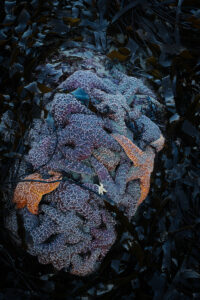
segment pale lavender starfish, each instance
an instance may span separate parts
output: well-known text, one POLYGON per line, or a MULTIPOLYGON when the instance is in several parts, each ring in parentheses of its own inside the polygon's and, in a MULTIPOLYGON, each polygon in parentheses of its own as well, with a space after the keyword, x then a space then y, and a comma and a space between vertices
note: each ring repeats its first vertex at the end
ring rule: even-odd
POLYGON ((90 110, 85 107, 87 106, 85 106, 72 95, 70 94, 57 93, 54 97, 53 101, 51 103, 51 111, 55 121, 59 126, 63 126, 66 125, 68 119, 71 114, 75 114, 77 113, 89 115, 93 114, 90 110))
POLYGON ((117 235, 116 237, 115 227, 116 223, 112 217, 105 211, 102 211, 102 220, 106 227, 107 228, 92 228, 91 231, 92 234, 95 239, 93 239, 92 244, 92 248, 97 249, 101 249, 101 256, 104 257, 110 249, 110 248, 114 243, 116 239, 117 235))
POLYGON ((94 149, 100 147, 105 147, 115 151, 120 151, 120 147, 112 137, 103 129, 105 125, 102 119, 99 117, 92 115, 75 114, 69 117, 69 124, 63 129, 58 132, 58 146, 60 150, 66 158, 72 161, 77 160, 82 160, 88 158, 91 154, 94 149))
MULTIPOLYGON (((91 159, 92 166, 94 167, 95 171, 99 178, 99 180, 103 185, 107 191, 106 195, 112 199, 116 204, 118 207, 122 207, 125 209, 125 213, 130 219, 133 215, 132 212, 135 212, 137 201, 139 197, 140 196, 136 194, 131 195, 127 193, 126 194, 127 182, 127 176, 130 169, 130 167, 129 163, 121 163, 116 172, 115 179, 114 181, 108 171, 103 164, 93 157, 91 159)), ((88 185, 88 184, 85 185, 90 186, 91 190, 92 188, 92 184, 88 185)), ((94 186, 94 191, 96 187, 94 186)))
POLYGON ((100 90, 94 89, 91 91, 91 95, 96 99, 100 101, 100 103, 94 104, 98 111, 102 113, 106 113, 106 117, 107 115, 112 121, 113 119, 112 126, 112 131, 117 132, 122 132, 124 133, 121 133, 126 135, 127 131, 127 128, 125 123, 125 119, 126 113, 127 113, 131 110, 127 104, 126 99, 122 94, 118 92, 115 94, 108 94, 100 90))
MULTIPOLYGON (((90 250, 90 244, 87 240, 74 244, 67 244, 65 243, 65 239, 63 236, 59 236, 56 241, 52 242, 50 247, 47 246, 49 245, 37 245, 30 251, 34 254, 32 255, 37 255, 38 257, 39 262, 43 264, 50 264, 50 263, 58 270, 65 268, 65 269, 69 268, 70 264, 75 265, 75 269, 78 273, 78 263, 79 259, 78 258, 81 253, 83 254, 90 250), (72 257, 75 256, 74 258, 72 257)), ((94 271, 94 268, 91 270, 94 271)))
MULTIPOLYGON (((147 117, 144 115, 137 115, 137 117, 135 117, 135 113, 133 112, 129 113, 129 115, 130 118, 136 127, 137 132, 140 134, 139 146, 142 148, 152 143, 152 146, 154 142, 159 140, 162 136, 162 134, 158 126, 147 117)), ((160 140, 159 146, 158 143, 154 145, 158 153, 163 147, 164 143, 164 138, 162 144, 160 140)))
POLYGON ((92 224, 94 225, 92 226, 97 226, 101 224, 101 218, 100 213, 97 208, 95 209, 89 204, 90 194, 88 190, 82 188, 75 184, 65 184, 65 188, 58 192, 58 204, 59 208, 63 211, 67 211, 71 210, 74 211, 79 214, 92 224))
POLYGON ((76 215, 74 211, 62 212, 57 210, 57 209, 47 205, 41 205, 41 211, 45 214, 43 215, 41 224, 37 227, 33 229, 30 233, 31 236, 34 244, 40 244, 44 242, 52 235, 56 234, 63 233, 67 240, 69 239, 71 235, 73 236, 76 243, 80 241, 81 240, 87 239, 89 238, 88 234, 83 233, 78 227, 83 226, 83 221, 77 216, 76 215))
POLYGON ((82 162, 76 161, 70 161, 66 159, 61 159, 55 160, 55 158, 49 162, 48 166, 48 169, 58 170, 60 171, 71 172, 69 171, 75 172, 81 174, 94 175, 94 173, 91 167, 88 166, 82 162))
POLYGON ((75 72, 63 82, 59 85, 59 89, 64 89, 68 91, 72 91, 78 88, 82 88, 83 89, 88 93, 94 88, 99 89, 106 92, 110 92, 115 90, 115 88, 110 81, 110 84, 104 82, 103 78, 98 77, 94 72, 85 70, 80 70, 75 72))
POLYGON ((120 92, 124 95, 127 100, 127 103, 130 105, 133 99, 133 96, 136 94, 144 94, 153 97, 155 97, 154 93, 146 86, 144 84, 142 80, 135 77, 131 77, 118 71, 117 70, 114 74, 114 75, 119 81, 119 86, 118 88, 120 92))
POLYGON ((33 165, 34 168, 37 168, 41 166, 46 164, 49 160, 49 159, 53 154, 55 150, 56 144, 56 137, 54 136, 46 136, 42 138, 38 144, 35 144, 33 148, 31 148, 27 156, 26 155, 26 160, 33 165))

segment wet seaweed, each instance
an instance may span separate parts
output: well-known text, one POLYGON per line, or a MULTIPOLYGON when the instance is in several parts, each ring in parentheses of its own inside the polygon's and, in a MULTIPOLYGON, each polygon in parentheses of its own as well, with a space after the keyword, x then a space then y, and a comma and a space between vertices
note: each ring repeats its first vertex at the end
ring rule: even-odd
MULTIPOLYGON (((199 13, 200 9, 198 1, 126 1, 42 1, 38 0, 22 1, 0 1, 0 41, 1 51, 0 55, 1 67, 0 119, 5 112, 12 114, 13 124, 6 123, 0 130, 8 136, 7 141, 0 140, 1 183, 5 180, 9 169, 13 161, 22 157, 28 150, 24 142, 24 134, 42 107, 38 95, 51 91, 52 86, 45 85, 42 78, 36 82, 31 73, 46 57, 56 53, 57 47, 88 45, 111 57, 114 61, 128 64, 130 74, 140 75, 147 78, 167 110, 166 117, 167 121, 165 135, 167 142, 164 151, 158 155, 155 169, 152 178, 150 194, 140 208, 131 223, 123 219, 119 212, 118 239, 97 273, 87 278, 78 278, 62 272, 57 273, 49 266, 41 266, 34 257, 27 255, 24 250, 14 246, 3 227, 4 207, 1 201, 0 256, 1 268, 0 296, 4 299, 42 299, 110 299, 196 299, 200 298, 200 271, 199 250, 200 208, 199 199, 200 195, 199 180, 200 171, 199 142, 200 138, 199 129, 200 100, 199 87, 199 44, 199 13), (130 52, 123 52, 122 48, 127 48, 130 52)), ((108 201, 107 208, 112 211, 113 207, 108 201)), ((2 199, 5 183, 1 189, 2 199)))

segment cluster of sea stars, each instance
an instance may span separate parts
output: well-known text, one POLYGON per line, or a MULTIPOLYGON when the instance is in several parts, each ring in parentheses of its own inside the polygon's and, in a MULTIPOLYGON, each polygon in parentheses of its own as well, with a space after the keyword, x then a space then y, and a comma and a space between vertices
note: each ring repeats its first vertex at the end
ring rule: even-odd
MULTIPOLYGON (((31 149, 26 157, 26 162, 32 165, 33 173, 23 178, 23 182, 18 183, 14 193, 13 200, 23 220, 27 238, 28 252, 38 257, 39 261, 44 264, 51 264, 57 269, 63 269, 79 276, 85 276, 94 271, 116 240, 115 219, 105 208, 104 195, 112 200, 118 208, 123 210, 129 221, 133 216, 138 206, 147 196, 150 185, 150 176, 153 169, 155 154, 163 148, 164 139, 160 130, 156 124, 143 114, 139 106, 135 102, 135 94, 143 94, 152 97, 153 93, 145 86, 141 80, 117 72, 104 77, 90 70, 80 70, 75 72, 59 85, 59 90, 48 105, 50 112, 50 123, 48 117, 44 122, 36 119, 29 135, 29 144, 31 149)), ((6 226, 13 229, 12 220, 16 223, 13 212, 6 226)))

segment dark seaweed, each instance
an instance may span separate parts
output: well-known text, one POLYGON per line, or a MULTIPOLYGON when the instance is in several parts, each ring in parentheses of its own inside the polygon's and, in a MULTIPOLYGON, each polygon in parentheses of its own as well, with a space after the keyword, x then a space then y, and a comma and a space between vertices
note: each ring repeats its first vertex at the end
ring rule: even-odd
MULTIPOLYGON (((126 0, 98 1, 87 0, 71 1, 44 1, 40 0, 26 1, 1 1, 0 2, 0 73, 0 118, 5 111, 12 115, 13 123, 2 130, 12 132, 10 140, 6 143, 0 140, 1 188, 1 199, 5 189, 12 187, 3 183, 14 160, 23 156, 28 150, 24 144, 25 132, 41 108, 38 93, 47 93, 50 88, 34 80, 31 75, 34 68, 59 47, 85 45, 95 48, 109 56, 111 46, 116 48, 115 56, 111 53, 110 58, 116 60, 120 57, 129 65, 129 73, 146 77, 166 108, 166 146, 157 158, 151 184, 151 190, 149 196, 141 206, 131 224, 119 215, 118 240, 103 262, 99 271, 87 278, 78 278, 62 272, 57 273, 49 266, 40 265, 35 258, 25 253, 23 249, 14 246, 3 226, 3 217, 6 212, 1 201, 0 206, 0 299, 147 299, 200 299, 200 180, 200 159, 199 150, 200 134, 199 129, 200 101, 200 64, 199 60, 200 40, 200 3, 196 0, 177 1, 173 0, 131 1, 126 0)), ((107 203, 107 209, 114 210, 111 204, 107 203)))

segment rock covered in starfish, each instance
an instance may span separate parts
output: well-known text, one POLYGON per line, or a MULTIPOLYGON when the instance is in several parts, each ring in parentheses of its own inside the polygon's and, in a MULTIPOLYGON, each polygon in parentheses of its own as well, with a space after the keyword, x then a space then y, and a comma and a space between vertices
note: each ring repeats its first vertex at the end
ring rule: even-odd
MULTIPOLYGON (((75 59, 73 65, 65 64, 66 74, 62 72, 62 78, 67 78, 62 82, 57 76, 53 83, 57 90, 53 93, 49 93, 42 98, 49 116, 34 121, 27 140, 30 149, 25 161, 41 179, 51 171, 62 174, 62 182, 53 190, 42 193, 43 187, 39 184, 37 195, 33 201, 26 197, 27 191, 15 201, 20 209, 13 212, 7 223, 7 227, 14 232, 17 238, 17 220, 16 213, 22 217, 27 240, 28 253, 38 257, 39 262, 43 264, 51 264, 58 270, 64 269, 72 274, 84 276, 94 272, 116 240, 115 217, 105 209, 104 196, 110 198, 118 208, 122 210, 129 220, 133 217, 138 206, 148 194, 150 183, 150 176, 152 171, 156 151, 160 151, 163 147, 164 139, 159 128, 149 113, 153 105, 158 106, 156 101, 151 100, 156 96, 141 80, 107 68, 103 65, 108 59, 98 54, 91 56, 90 51, 75 49, 75 53, 80 56, 79 65, 75 59), (29 202, 34 203, 34 210, 29 210, 29 202), (38 215, 32 214, 38 210, 38 215)), ((60 63, 55 63, 56 74, 59 74, 58 66, 63 67, 60 63)), ((31 181, 30 186, 35 186, 31 181)), ((74 52, 70 50, 68 54, 74 52)))

